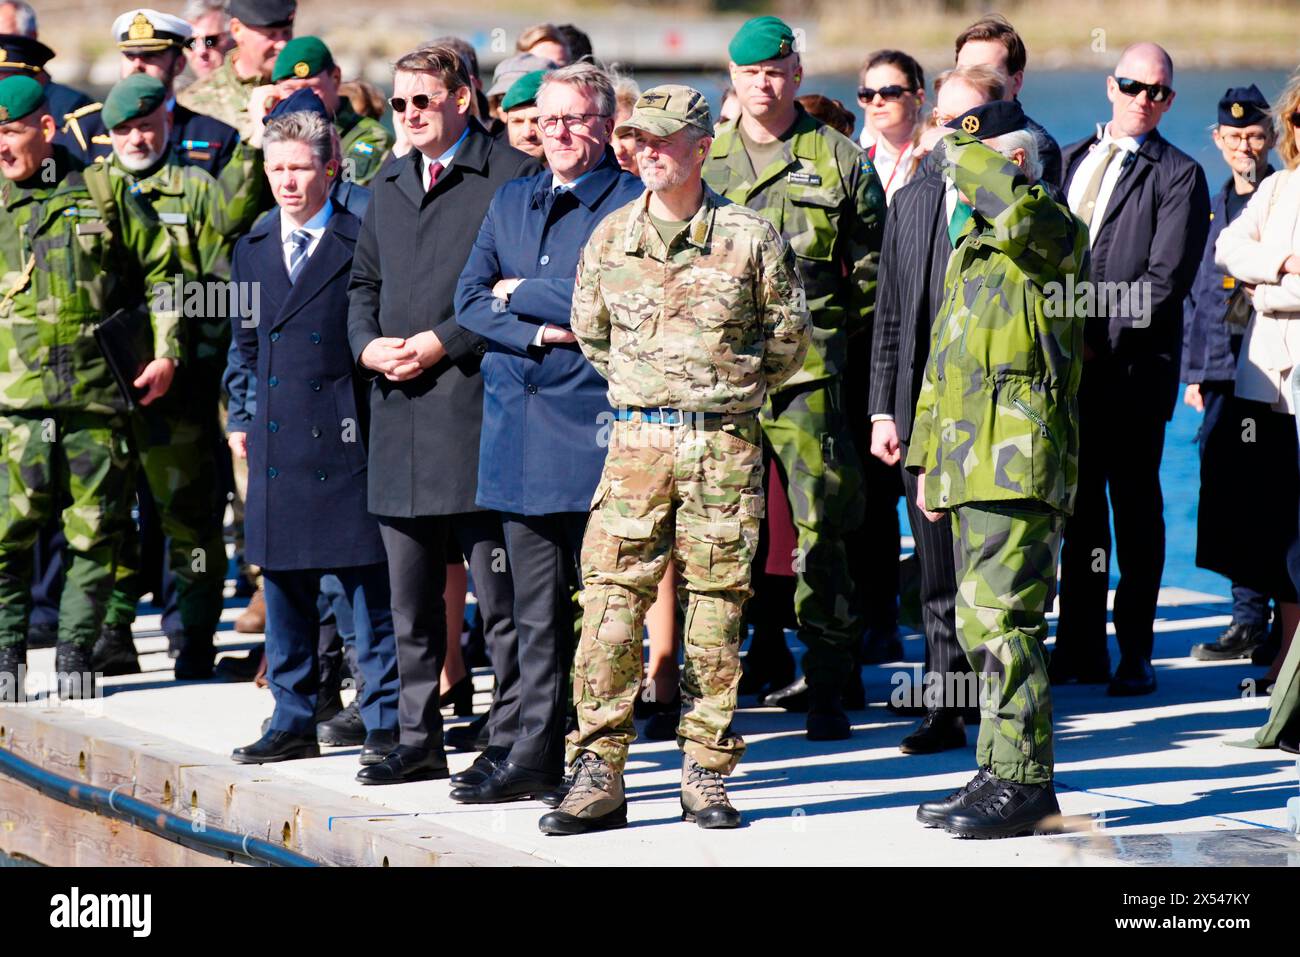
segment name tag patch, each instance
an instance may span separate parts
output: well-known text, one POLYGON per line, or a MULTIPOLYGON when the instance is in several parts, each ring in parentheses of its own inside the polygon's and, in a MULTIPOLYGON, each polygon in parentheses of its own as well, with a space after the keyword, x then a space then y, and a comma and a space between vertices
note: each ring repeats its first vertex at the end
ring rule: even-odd
POLYGON ((820 175, 811 172, 803 171, 791 172, 787 175, 787 180, 791 185, 819 186, 823 183, 820 175))

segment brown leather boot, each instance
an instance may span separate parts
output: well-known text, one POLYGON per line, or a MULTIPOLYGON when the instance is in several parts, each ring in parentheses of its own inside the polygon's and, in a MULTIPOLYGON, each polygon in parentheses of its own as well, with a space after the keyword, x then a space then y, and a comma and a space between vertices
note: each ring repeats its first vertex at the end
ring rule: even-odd
POLYGON ((235 621, 235 631, 242 634, 261 634, 265 632, 266 622, 266 612, 263 592, 259 589, 254 595, 246 608, 235 621))

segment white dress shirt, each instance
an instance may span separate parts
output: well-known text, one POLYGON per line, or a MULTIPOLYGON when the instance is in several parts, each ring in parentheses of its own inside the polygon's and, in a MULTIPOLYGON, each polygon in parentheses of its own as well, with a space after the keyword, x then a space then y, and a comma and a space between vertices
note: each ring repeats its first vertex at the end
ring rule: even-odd
POLYGON ((432 159, 426 155, 421 154, 421 163, 422 181, 427 191, 429 185, 429 177, 430 169, 435 162, 441 164, 443 173, 450 166, 458 149, 467 137, 469 132, 468 124, 465 129, 453 144, 439 156, 432 159))
POLYGON ((300 229, 308 233, 310 240, 307 249, 308 260, 314 253, 333 213, 332 203, 328 198, 321 209, 306 223, 301 227, 293 225, 282 213, 280 219, 280 229, 284 262, 287 272, 291 267, 291 256, 294 246, 291 235, 300 229))
POLYGON ((1118 148, 1105 173, 1096 199, 1096 203, 1089 240, 1091 245, 1100 231, 1098 227, 1104 218, 1114 189, 1131 154, 1136 154, 1146 136, 1112 138, 1108 124, 1098 124, 1097 132, 1099 139, 1077 166, 1071 181, 1067 197, 1069 209, 1086 221, 1087 217, 1080 210, 1082 198, 1098 167, 1112 142, 1118 148))

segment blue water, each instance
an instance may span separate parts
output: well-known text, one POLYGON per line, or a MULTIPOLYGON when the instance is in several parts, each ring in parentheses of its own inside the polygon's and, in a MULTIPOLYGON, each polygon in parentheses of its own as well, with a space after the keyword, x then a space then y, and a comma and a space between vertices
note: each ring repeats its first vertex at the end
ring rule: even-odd
MULTIPOLYGON (((1195 567, 1196 516, 1199 492, 1199 467, 1195 437, 1202 416, 1180 402, 1167 431, 1161 476, 1165 500, 1164 512, 1167 528, 1167 555, 1163 584, 1227 596, 1230 584, 1222 576, 1195 567)), ((1218 100, 1228 88, 1255 83, 1271 103, 1286 84, 1285 70, 1237 70, 1176 71, 1174 84, 1178 96, 1160 126, 1162 135, 1203 164, 1212 193, 1226 180, 1230 172, 1210 139, 1209 126, 1216 122, 1218 100)), ((1105 95, 1104 70, 1030 71, 1021 99, 1027 113, 1045 125, 1063 146, 1091 134, 1097 122, 1109 119, 1110 105, 1105 95)), ((839 99, 862 120, 856 104, 856 77, 845 75, 814 75, 806 78, 800 92, 819 92, 839 99)), ((721 74, 666 77, 646 74, 635 77, 644 89, 659 82, 686 82, 705 92, 716 109, 727 78, 721 74)), ((935 75, 937 64, 925 64, 928 84, 935 75)), ((1112 585, 1117 580, 1117 566, 1112 562, 1112 585)), ((900 503, 904 528, 908 528, 906 515, 900 503)))

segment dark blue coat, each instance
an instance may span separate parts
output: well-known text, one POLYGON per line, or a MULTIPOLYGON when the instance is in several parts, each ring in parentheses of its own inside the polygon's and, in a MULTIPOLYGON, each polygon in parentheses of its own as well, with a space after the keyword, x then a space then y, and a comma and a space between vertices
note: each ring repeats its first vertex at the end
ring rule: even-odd
MULTIPOLYGON (((1244 329, 1234 335, 1223 319, 1232 289, 1224 286, 1227 273, 1215 264, 1215 244, 1220 233, 1229 222, 1227 200, 1230 191, 1235 189, 1231 176, 1212 201, 1209 230, 1198 272, 1184 304, 1184 338, 1180 381, 1190 384, 1209 382, 1231 382, 1235 380, 1236 360, 1244 329)), ((1260 181, 1272 173, 1268 166, 1260 181)))
POLYGON ((329 569, 378 563, 386 560, 377 522, 367 511, 366 405, 347 339, 348 283, 360 222, 336 203, 331 220, 296 284, 290 285, 283 260, 278 209, 264 219, 236 244, 231 272, 235 283, 259 283, 260 313, 254 329, 235 322, 234 332, 243 363, 254 370, 259 393, 248 438, 249 479, 245 511, 246 560, 272 570, 329 569))
POLYGON ((566 195, 554 198, 550 171, 506 183, 495 194, 456 288, 457 322, 490 342, 481 364, 484 398, 476 504, 484 508, 529 515, 587 511, 598 481, 607 451, 599 438, 608 434, 612 415, 607 399, 608 384, 573 343, 537 347, 530 345, 542 323, 568 327, 579 254, 598 223, 610 213, 635 199, 642 191, 641 181, 620 169, 609 151, 598 166, 566 195), (491 293, 497 279, 524 277, 503 311, 491 293))
MULTIPOLYGON (((226 165, 239 141, 239 134, 233 127, 208 115, 196 113, 177 103, 172 112, 172 126, 170 141, 176 150, 176 155, 182 164, 198 166, 216 177, 226 165)), ((111 142, 98 142, 90 144, 91 159, 112 156, 111 142)))

